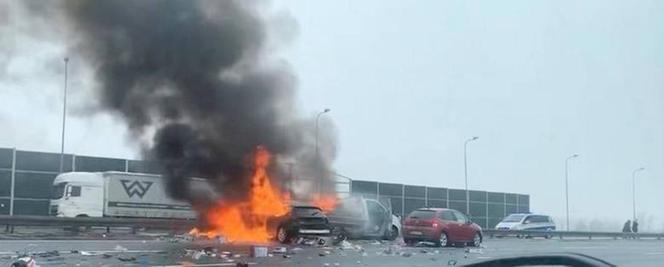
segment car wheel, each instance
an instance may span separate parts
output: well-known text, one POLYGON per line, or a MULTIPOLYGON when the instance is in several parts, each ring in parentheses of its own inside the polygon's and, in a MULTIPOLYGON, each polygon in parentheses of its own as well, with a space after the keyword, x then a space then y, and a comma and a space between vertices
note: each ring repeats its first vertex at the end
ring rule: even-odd
POLYGON ((442 247, 446 247, 450 245, 450 242, 447 233, 443 231, 440 235, 437 244, 442 247))
POLYGON ((471 243, 471 245, 475 247, 479 247, 482 241, 482 238, 480 234, 476 232, 474 235, 473 240, 471 243))
POLYGON ((388 240, 392 241, 396 239, 399 235, 399 231, 397 227, 396 226, 392 226, 391 230, 388 235, 387 238, 388 240))
POLYGON ((279 226, 277 230, 276 238, 278 242, 279 242, 283 244, 287 243, 287 242, 290 238, 286 230, 283 226, 279 226))
MULTIPOLYGON (((546 234, 545 237, 545 239, 550 239, 554 236, 551 234, 546 234)), ((551 228, 547 228, 546 231, 549 232, 554 230, 551 228)))

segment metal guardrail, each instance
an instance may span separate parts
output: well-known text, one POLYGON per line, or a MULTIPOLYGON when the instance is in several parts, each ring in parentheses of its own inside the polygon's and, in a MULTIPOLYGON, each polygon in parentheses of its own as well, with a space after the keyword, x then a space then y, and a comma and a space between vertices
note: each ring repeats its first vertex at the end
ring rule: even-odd
POLYGON ((18 216, 0 215, 0 225, 6 225, 6 231, 13 230, 13 226, 47 226, 70 227, 89 227, 93 226, 110 227, 130 227, 134 229, 139 228, 170 229, 174 230, 179 229, 190 229, 196 225, 197 220, 175 219, 158 219, 136 218, 91 217, 82 217, 72 218, 45 216, 18 216))
POLYGON ((484 236, 489 238, 500 237, 539 237, 558 238, 562 239, 567 238, 586 238, 590 239, 594 238, 633 239, 658 239, 656 240, 664 239, 664 233, 634 233, 612 232, 579 231, 554 231, 532 230, 505 230, 485 229, 483 232, 484 236))
MULTIPOLYGON (((129 227, 133 229, 140 228, 166 229, 183 231, 190 229, 196 226, 197 220, 174 219, 123 218, 103 217, 82 217, 72 218, 45 216, 28 216, 22 215, 18 216, 0 215, 0 225, 7 225, 6 231, 16 226, 41 226, 64 227, 87 227, 91 226, 108 227, 129 227)), ((531 230, 506 230, 484 229, 483 232, 484 236, 489 238, 504 237, 541 237, 558 238, 562 239, 567 238, 586 238, 590 239, 594 238, 633 239, 655 239, 659 240, 664 239, 664 233, 633 233, 611 232, 575 231, 553 231, 531 230)))

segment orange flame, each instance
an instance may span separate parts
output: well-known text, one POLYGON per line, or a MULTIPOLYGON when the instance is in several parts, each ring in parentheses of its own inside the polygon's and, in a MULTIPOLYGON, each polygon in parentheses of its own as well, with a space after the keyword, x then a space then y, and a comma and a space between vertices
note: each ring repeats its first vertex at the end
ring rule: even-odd
POLYGON ((331 212, 336 208, 337 204, 337 197, 329 195, 324 195, 316 194, 313 198, 311 204, 320 208, 326 214, 331 212))
POLYGON ((259 146, 254 156, 254 172, 252 176, 250 192, 248 201, 239 203, 229 203, 221 201, 214 207, 208 210, 205 217, 209 226, 209 231, 203 232, 196 228, 192 229, 189 233, 196 236, 205 236, 209 237, 222 236, 227 240, 231 242, 267 242, 273 237, 273 233, 268 228, 267 222, 269 218, 284 215, 288 213, 290 208, 290 197, 287 193, 283 193, 277 188, 272 185, 267 169, 270 162, 271 156, 268 150, 259 146))

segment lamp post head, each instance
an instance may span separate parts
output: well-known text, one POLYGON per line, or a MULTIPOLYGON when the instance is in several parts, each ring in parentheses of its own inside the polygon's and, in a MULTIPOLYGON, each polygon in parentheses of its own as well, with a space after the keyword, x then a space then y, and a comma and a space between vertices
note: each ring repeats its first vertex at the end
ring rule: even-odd
POLYGON ((325 108, 323 112, 324 113, 330 112, 332 110, 328 108, 325 108))
POLYGON ((578 154, 574 154, 573 153, 572 158, 575 158, 579 156, 578 154))
POLYGON ((476 140, 480 138, 476 136, 474 136, 474 138, 473 136, 471 140, 476 140))

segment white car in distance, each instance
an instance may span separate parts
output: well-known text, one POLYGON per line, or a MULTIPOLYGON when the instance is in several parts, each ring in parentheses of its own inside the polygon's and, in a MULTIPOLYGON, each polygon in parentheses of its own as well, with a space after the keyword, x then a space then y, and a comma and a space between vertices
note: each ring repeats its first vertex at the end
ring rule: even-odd
MULTIPOLYGON (((551 217, 547 215, 526 213, 518 213, 516 214, 511 214, 507 216, 500 222, 496 225, 495 229, 501 231, 525 230, 534 231, 556 231, 556 226, 554 222, 551 217)), ((552 236, 549 234, 544 235, 544 237, 549 238, 552 236)), ((525 236, 527 237, 534 236, 530 234, 525 236)), ((521 237, 521 235, 517 235, 517 237, 521 237)))

